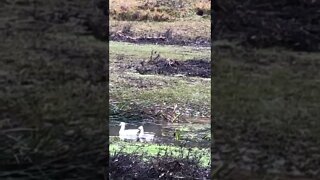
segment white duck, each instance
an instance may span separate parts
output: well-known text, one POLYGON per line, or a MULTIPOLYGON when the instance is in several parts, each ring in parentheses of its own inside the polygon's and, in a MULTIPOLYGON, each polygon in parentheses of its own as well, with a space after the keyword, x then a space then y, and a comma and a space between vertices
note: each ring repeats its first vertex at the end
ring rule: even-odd
POLYGON ((138 129, 140 130, 139 137, 139 138, 141 142, 146 141, 153 141, 154 139, 155 133, 151 132, 144 132, 144 130, 143 126, 140 126, 138 129))
POLYGON ((138 129, 131 129, 125 130, 125 127, 126 123, 122 122, 120 124, 121 127, 119 131, 119 136, 121 140, 126 139, 134 139, 138 138, 138 137, 140 130, 138 129))

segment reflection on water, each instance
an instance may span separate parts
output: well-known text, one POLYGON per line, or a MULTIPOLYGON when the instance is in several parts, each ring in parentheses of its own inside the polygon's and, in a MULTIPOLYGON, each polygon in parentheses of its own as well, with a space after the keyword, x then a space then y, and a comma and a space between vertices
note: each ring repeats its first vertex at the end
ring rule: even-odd
POLYGON ((137 136, 127 135, 122 135, 124 136, 119 136, 120 140, 129 141, 139 141, 139 138, 137 136))

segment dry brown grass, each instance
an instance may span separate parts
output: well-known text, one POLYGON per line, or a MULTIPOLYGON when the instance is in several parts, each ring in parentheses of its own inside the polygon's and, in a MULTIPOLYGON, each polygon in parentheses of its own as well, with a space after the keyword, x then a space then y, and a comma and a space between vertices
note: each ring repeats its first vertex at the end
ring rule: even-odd
POLYGON ((131 25, 131 26, 130 30, 133 36, 138 36, 138 37, 146 35, 149 36, 157 36, 157 34, 161 34, 165 33, 166 30, 171 29, 172 31, 172 36, 174 37, 178 37, 184 39, 195 39, 198 37, 210 39, 211 28, 210 20, 206 19, 202 19, 200 20, 196 20, 168 22, 159 22, 155 24, 154 22, 145 22, 131 23, 127 21, 110 21, 110 32, 113 32, 122 31, 123 28, 129 24, 131 25), (201 28, 198 27, 203 27, 201 28))
POLYGON ((202 11, 204 15, 210 15, 211 9, 211 0, 200 0, 202 1, 195 2, 194 6, 196 11, 198 12, 202 11))
POLYGON ((182 18, 196 15, 200 10, 206 15, 210 15, 211 4, 211 0, 202 0, 194 2, 195 1, 169 1, 149 0, 145 1, 139 0, 131 0, 127 1, 119 0, 110 1, 110 18, 117 20, 142 21, 146 20, 155 21, 172 21, 178 18, 182 18))
POLYGON ((118 20, 140 21, 148 20, 155 21, 168 21, 173 19, 168 13, 164 11, 157 7, 155 3, 151 3, 134 0, 129 0, 131 1, 111 1, 110 4, 111 9, 110 11, 110 15, 113 19, 118 20))

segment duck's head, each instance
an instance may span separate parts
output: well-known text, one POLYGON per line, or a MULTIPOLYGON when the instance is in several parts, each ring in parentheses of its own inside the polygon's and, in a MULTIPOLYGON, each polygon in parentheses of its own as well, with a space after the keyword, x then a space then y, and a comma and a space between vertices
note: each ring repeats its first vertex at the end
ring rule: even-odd
POLYGON ((138 128, 139 130, 143 130, 143 126, 139 126, 138 128))
POLYGON ((126 123, 124 122, 120 122, 120 126, 124 126, 126 123))

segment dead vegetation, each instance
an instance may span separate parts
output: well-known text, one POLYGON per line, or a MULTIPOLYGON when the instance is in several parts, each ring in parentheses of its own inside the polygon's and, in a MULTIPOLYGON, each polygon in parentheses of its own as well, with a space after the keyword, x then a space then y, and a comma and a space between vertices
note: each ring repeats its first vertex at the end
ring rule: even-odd
POLYGON ((203 0, 194 2, 192 1, 179 1, 181 0, 174 1, 144 0, 146 1, 131 0, 129 1, 110 1, 110 8, 111 6, 110 14, 111 18, 116 20, 139 21, 153 21, 157 22, 162 21, 173 21, 178 18, 184 18, 193 15, 210 16, 211 4, 211 0, 203 0))

